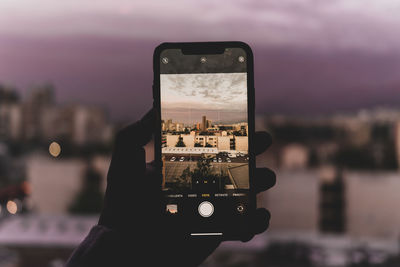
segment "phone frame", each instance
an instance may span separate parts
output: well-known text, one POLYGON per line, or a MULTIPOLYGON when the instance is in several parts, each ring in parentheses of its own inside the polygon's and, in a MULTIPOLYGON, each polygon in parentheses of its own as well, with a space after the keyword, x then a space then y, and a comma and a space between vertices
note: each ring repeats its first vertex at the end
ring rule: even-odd
MULTIPOLYGON (((241 48, 246 52, 247 86, 248 133, 249 173, 249 204, 247 216, 249 218, 256 209, 256 192, 254 186, 255 170, 256 166, 255 161, 256 160, 254 139, 255 127, 255 100, 254 77, 254 64, 253 53, 249 45, 243 42, 237 41, 231 41, 227 42, 175 42, 177 43, 167 42, 163 43, 156 47, 153 56, 153 106, 158 114, 157 118, 156 131, 154 138, 154 150, 155 164, 161 175, 162 170, 161 139, 161 110, 160 87, 160 56, 163 50, 170 49, 184 49, 186 54, 194 54, 198 55, 205 54, 216 54, 216 52, 226 48, 241 48)), ((241 229, 240 231, 230 232, 223 232, 222 240, 236 240, 249 241, 254 235, 250 229, 245 230, 241 229)), ((242 228, 246 228, 245 224, 242 228)))

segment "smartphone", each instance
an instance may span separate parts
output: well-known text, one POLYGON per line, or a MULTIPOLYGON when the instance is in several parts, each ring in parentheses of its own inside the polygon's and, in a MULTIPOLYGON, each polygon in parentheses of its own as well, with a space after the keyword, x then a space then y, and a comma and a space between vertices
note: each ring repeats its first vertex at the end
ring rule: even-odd
POLYGON ((156 48, 154 54, 154 82, 153 86, 154 106, 159 113, 160 120, 155 138, 155 160, 162 176, 162 185, 163 211, 166 217, 177 222, 184 227, 184 233, 193 238, 211 236, 225 240, 248 240, 251 236, 249 226, 249 219, 256 208, 255 193, 252 187, 255 167, 255 155, 253 149, 254 123, 254 97, 253 56, 251 48, 243 42, 200 42, 196 43, 163 43, 156 48))

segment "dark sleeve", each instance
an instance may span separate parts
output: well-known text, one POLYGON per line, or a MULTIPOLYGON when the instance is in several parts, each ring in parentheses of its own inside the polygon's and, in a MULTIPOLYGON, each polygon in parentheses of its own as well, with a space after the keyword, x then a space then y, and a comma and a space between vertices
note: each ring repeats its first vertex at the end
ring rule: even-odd
POLYGON ((126 252, 124 252, 127 248, 122 240, 122 237, 115 231, 99 225, 93 227, 87 236, 77 248, 75 249, 65 265, 67 267, 108 266, 119 266, 117 265, 120 261, 126 263, 126 252))

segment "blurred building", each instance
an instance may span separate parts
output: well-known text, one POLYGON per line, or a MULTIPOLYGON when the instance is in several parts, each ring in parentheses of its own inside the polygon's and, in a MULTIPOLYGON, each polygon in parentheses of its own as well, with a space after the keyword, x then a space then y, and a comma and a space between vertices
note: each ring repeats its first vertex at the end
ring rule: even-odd
POLYGON ((42 116, 45 114, 47 109, 55 106, 55 100, 54 87, 51 85, 45 85, 40 87, 35 87, 30 93, 29 97, 21 104, 23 109, 22 123, 22 127, 23 139, 28 140, 41 140, 43 128, 47 122, 42 120, 42 116))
POLYGON ((79 145, 98 143, 108 143, 112 138, 112 127, 107 121, 104 113, 101 109, 93 107, 89 107, 78 105, 74 105, 61 108, 51 107, 47 108, 43 114, 42 119, 42 138, 46 140, 55 140, 60 139, 70 141, 74 144, 79 145))
MULTIPOLYGON (((63 214, 67 213, 71 204, 81 190, 83 186, 84 177, 88 162, 78 158, 66 159, 55 159, 46 155, 34 154, 26 158, 26 175, 30 188, 29 200, 32 210, 41 214, 63 214)), ((107 170, 109 166, 109 157, 96 156, 92 160, 92 164, 101 176, 100 186, 103 192, 105 191, 107 170)))
POLYGON ((261 194, 258 199, 259 205, 266 207, 271 211, 272 217, 270 224, 270 231, 321 233, 341 232, 353 238, 362 237, 368 237, 386 239, 400 239, 400 210, 396 208, 396 203, 400 203, 400 194, 397 193, 400 187, 400 177, 398 172, 343 171, 341 188, 338 192, 335 180, 338 174, 334 168, 321 168, 323 169, 295 170, 277 170, 278 181, 274 189, 261 194), (334 186, 327 189, 326 184, 334 186), (324 226, 320 225, 322 219, 324 226), (339 229, 343 230, 337 231, 331 229, 339 229))
POLYGON ((11 139, 15 140, 20 138, 22 134, 22 107, 15 103, 2 103, 0 106, 0 137, 4 139, 11 139))
POLYGON ((268 208, 272 215, 270 226, 270 231, 297 231, 318 232, 319 208, 319 170, 305 171, 298 170, 292 171, 279 170, 277 174, 278 179, 276 184, 273 189, 261 194, 258 200, 259 204, 268 208))
POLYGON ((36 154, 28 158, 26 163, 27 179, 31 187, 31 193, 29 197, 34 211, 39 213, 56 214, 61 214, 66 213, 74 198, 79 192, 82 186, 83 175, 85 168, 85 162, 78 159, 66 159, 60 160, 36 154))
POLYGON ((346 192, 341 169, 329 168, 333 172, 326 177, 324 177, 323 173, 320 173, 319 198, 319 231, 326 233, 343 234, 346 229, 346 207, 345 198, 346 192))
POLYGON ((332 119, 332 121, 328 121, 331 125, 337 129, 341 129, 345 142, 355 146, 360 146, 368 144, 371 140, 371 131, 372 125, 371 121, 367 122, 363 121, 357 116, 349 116, 343 117, 339 116, 332 119))
MULTIPOLYGON (((325 164, 334 164, 351 169, 372 169, 393 170, 399 168, 399 141, 400 137, 399 133, 400 111, 395 109, 387 109, 377 108, 369 110, 362 110, 356 113, 350 114, 342 114, 329 116, 309 117, 284 116, 280 115, 266 117, 263 123, 268 131, 272 134, 274 142, 273 144, 275 152, 276 161, 280 163, 279 167, 288 168, 288 160, 294 164, 294 161, 303 161, 303 168, 322 166, 325 164), (290 146, 295 143, 302 146, 308 150, 308 159, 304 161, 298 150, 290 146), (296 157, 293 153, 299 153, 296 157)), ((257 122, 262 123, 259 117, 257 122)))
POLYGON ((344 176, 346 189, 347 221, 347 232, 354 236, 360 237, 363 236, 375 236, 383 238, 400 238, 400 211, 397 207, 397 204, 400 203, 400 194, 398 193, 400 188, 400 176, 398 172, 392 172, 374 171, 370 172, 350 171, 345 171, 344 176))
POLYGON ((0 105, 0 137, 4 139, 9 139, 17 141, 29 141, 31 140, 47 142, 60 139, 78 145, 102 143, 106 143, 110 141, 112 137, 112 126, 108 121, 104 110, 100 108, 82 105, 56 105, 55 98, 54 87, 50 85, 46 85, 39 87, 35 87, 25 101, 21 101, 5 102, 0 105))
POLYGON ((303 169, 307 167, 308 165, 309 156, 309 152, 307 147, 301 144, 300 144, 292 143, 294 144, 289 144, 283 147, 281 153, 281 168, 286 169, 303 169))

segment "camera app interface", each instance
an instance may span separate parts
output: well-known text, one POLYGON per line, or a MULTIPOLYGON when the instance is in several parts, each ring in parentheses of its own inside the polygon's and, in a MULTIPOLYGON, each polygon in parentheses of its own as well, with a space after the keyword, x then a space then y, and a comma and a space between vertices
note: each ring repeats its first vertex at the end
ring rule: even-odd
POLYGON ((200 223, 197 234, 204 234, 207 230, 217 235, 218 223, 232 217, 245 215, 248 203, 249 181, 248 124, 246 54, 244 50, 239 48, 225 49, 223 54, 203 55, 184 55, 180 49, 173 49, 165 50, 161 53, 160 64, 161 128, 161 147, 163 167, 163 180, 162 187, 165 200, 165 211, 168 216, 180 216, 200 223), (207 221, 213 221, 213 227, 207 227, 207 221))

